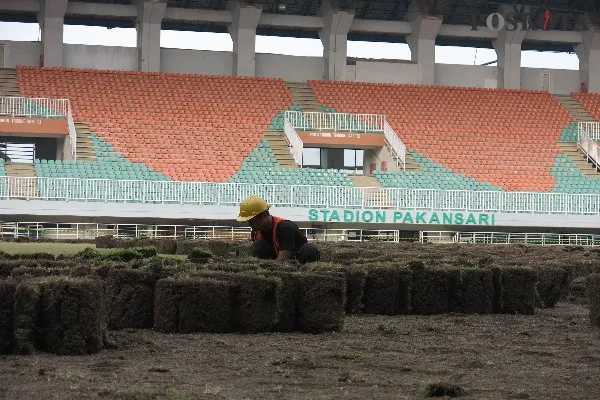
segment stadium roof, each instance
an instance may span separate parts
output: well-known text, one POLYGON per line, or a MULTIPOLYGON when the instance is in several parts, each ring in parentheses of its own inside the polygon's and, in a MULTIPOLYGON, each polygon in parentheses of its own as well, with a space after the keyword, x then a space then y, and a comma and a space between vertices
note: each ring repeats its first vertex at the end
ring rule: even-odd
MULTIPOLYGON (((417 0, 418 6, 422 11, 442 17, 445 25, 473 25, 474 15, 486 16, 498 10, 499 6, 509 3, 531 6, 533 10, 540 11, 550 10, 555 19, 568 18, 575 21, 583 12, 600 16, 600 0, 507 0, 503 1, 479 0, 417 0)), ((113 27, 135 27, 136 10, 134 0, 79 0, 70 2, 65 19, 65 24, 113 27), (112 11, 102 13, 92 12, 100 3, 112 11)), ((355 20, 376 21, 408 21, 412 0, 330 0, 343 10, 354 10, 355 20)), ((318 17, 320 13, 321 0, 246 0, 250 4, 263 5, 263 14, 303 18, 318 17)), ((190 19, 175 19, 166 14, 162 22, 162 29, 204 32, 227 33, 227 20, 201 21, 190 19)), ((166 0, 169 9, 189 10, 189 12, 207 11, 219 13, 227 11, 227 0, 166 0)), ((260 25, 257 29, 257 35, 293 37, 318 38, 318 29, 308 27, 286 26, 278 23, 278 26, 260 25)), ((24 6, 5 9, 0 4, 0 21, 37 22, 34 6, 24 6)), ((348 35, 349 40, 358 40, 392 42, 405 42, 405 37, 400 34, 352 31, 348 35)), ((436 43, 440 45, 491 47, 490 39, 445 37, 438 36, 436 43)), ((571 45, 524 41, 523 49, 566 51, 572 51, 571 45)), ((21 4, 37 4, 37 0, 13 0, 21 4)), ((480 27, 485 25, 485 17, 476 22, 480 27)))

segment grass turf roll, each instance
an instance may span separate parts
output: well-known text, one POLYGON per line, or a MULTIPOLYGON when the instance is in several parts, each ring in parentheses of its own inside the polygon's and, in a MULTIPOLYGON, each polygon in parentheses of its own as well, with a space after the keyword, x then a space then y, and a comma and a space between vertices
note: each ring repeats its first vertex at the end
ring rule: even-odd
POLYGON ((319 333, 331 331, 340 331, 343 329, 345 314, 345 281, 344 277, 326 275, 311 273, 297 273, 292 275, 295 282, 296 308, 296 329, 303 332, 314 333, 319 333))
POLYGON ((537 289, 543 303, 544 307, 549 308, 554 307, 557 302, 558 302, 568 283, 568 273, 564 268, 548 267, 544 267, 537 270, 538 276, 537 289))
POLYGON ((0 354, 9 354, 13 352, 15 338, 14 337, 14 305, 16 286, 16 282, 12 280, 0 280, 0 354))
POLYGON ((208 271, 203 271, 200 276, 204 276, 212 279, 230 282, 236 286, 237 296, 237 302, 234 307, 234 329, 241 332, 248 333, 271 331, 275 329, 278 323, 279 311, 279 294, 282 287, 282 283, 280 279, 273 277, 258 276, 246 273, 240 274, 236 274, 224 272, 208 271))
POLYGON ((460 279, 458 284, 457 299, 456 306, 453 311, 460 313, 473 314, 488 314, 493 312, 494 289, 493 272, 487 269, 473 268, 464 268, 460 270, 460 279))
POLYGON ((536 299, 536 291, 535 287, 537 280, 537 274, 535 270, 527 267, 507 267, 500 269, 500 277, 502 289, 502 313, 531 315, 534 314, 536 299))
POLYGON ((600 274, 591 274, 586 281, 586 292, 588 300, 589 308, 589 317, 591 325, 594 326, 600 327, 600 274))
POLYGON ((154 324, 154 293, 155 279, 151 273, 141 271, 125 269, 113 269, 108 272, 106 280, 106 305, 108 324, 109 328, 113 329, 136 328, 152 328, 154 324))
POLYGON ((60 277, 50 277, 48 278, 41 278, 38 282, 42 290, 37 328, 37 342, 40 350, 63 355, 74 355, 91 354, 100 351, 103 347, 104 328, 105 322, 103 314, 103 290, 101 281, 97 279, 60 277))
POLYGON ((459 279, 459 270, 452 268, 444 268, 425 267, 421 268, 412 268, 412 287, 411 296, 412 314, 425 315, 441 314, 451 312, 455 306, 457 299, 457 290, 459 279))
POLYGON ((228 282, 206 279, 197 279, 179 280, 167 278, 157 281, 155 289, 154 328, 158 331, 170 333, 210 332, 217 333, 232 332, 234 327, 234 307, 236 300, 236 286, 228 282))

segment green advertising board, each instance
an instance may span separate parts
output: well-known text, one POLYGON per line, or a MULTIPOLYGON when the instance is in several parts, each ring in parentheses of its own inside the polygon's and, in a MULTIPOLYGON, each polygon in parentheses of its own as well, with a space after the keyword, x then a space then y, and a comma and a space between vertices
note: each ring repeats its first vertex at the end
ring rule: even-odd
POLYGON ((385 223, 408 224, 428 224, 451 225, 485 225, 490 226, 495 225, 496 219, 495 213, 457 212, 438 211, 390 210, 356 210, 340 209, 312 208, 308 210, 308 220, 318 222, 341 222, 364 223, 385 223))

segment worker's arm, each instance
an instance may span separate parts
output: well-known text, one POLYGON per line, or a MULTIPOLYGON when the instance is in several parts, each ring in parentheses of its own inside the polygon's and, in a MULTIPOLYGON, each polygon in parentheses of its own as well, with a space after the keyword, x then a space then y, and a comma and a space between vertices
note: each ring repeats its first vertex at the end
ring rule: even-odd
POLYGON ((290 259, 292 256, 292 252, 295 247, 295 232, 293 227, 294 226, 284 221, 279 224, 277 233, 278 237, 279 247, 279 253, 277 259, 279 261, 284 261, 290 259))

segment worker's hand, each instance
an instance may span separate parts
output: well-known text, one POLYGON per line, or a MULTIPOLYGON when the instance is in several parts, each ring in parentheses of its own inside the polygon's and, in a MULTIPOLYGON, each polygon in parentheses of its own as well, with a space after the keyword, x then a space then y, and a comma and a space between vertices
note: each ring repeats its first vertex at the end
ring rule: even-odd
POLYGON ((291 259, 292 253, 291 251, 279 251, 279 254, 276 260, 279 261, 283 261, 291 259))

